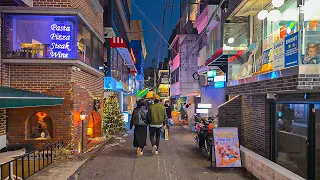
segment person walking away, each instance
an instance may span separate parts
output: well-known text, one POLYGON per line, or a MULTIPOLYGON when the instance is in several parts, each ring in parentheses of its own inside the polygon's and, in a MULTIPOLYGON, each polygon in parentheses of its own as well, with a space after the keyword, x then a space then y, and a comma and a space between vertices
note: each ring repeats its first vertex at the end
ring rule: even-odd
POLYGON ((166 111, 167 119, 166 122, 166 126, 168 130, 170 126, 170 119, 172 119, 171 108, 169 104, 169 101, 166 101, 164 107, 165 105, 166 111))
POLYGON ((137 102, 137 107, 135 108, 133 112, 132 117, 130 124, 130 128, 131 130, 134 125, 134 139, 133 144, 137 149, 137 156, 139 156, 143 155, 143 149, 146 145, 147 131, 148 122, 148 118, 147 109, 145 108, 146 104, 145 100, 141 99, 137 102))
POLYGON ((150 135, 149 133, 151 143, 152 145, 152 153, 154 154, 158 154, 158 152, 160 141, 161 131, 163 126, 166 119, 166 107, 159 103, 160 101, 160 96, 158 95, 154 95, 154 104, 150 105, 149 108, 148 114, 150 122, 150 128, 149 126, 150 135))

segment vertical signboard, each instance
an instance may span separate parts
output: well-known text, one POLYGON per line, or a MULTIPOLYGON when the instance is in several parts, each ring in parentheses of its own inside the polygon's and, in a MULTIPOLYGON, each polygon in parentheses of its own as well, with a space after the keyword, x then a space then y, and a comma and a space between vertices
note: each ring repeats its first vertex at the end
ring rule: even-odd
POLYGON ((214 140, 215 156, 215 161, 216 167, 241 167, 240 148, 238 134, 238 128, 214 128, 213 131, 214 140))
POLYGON ((299 56, 298 46, 299 32, 295 33, 286 37, 285 40, 285 60, 284 67, 286 68, 299 65, 298 64, 299 56))
POLYGON ((274 49, 273 47, 274 54, 273 61, 274 65, 273 63, 273 69, 274 71, 283 69, 284 67, 284 39, 283 39, 279 41, 274 44, 274 49))

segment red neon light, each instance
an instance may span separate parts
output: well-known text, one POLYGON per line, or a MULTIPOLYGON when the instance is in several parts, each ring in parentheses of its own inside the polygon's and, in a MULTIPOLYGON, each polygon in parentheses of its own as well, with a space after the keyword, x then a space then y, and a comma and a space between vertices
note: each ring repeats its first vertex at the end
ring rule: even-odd
POLYGON ((228 57, 228 62, 230 62, 234 61, 240 57, 242 54, 243 56, 244 50, 240 50, 237 52, 238 53, 233 56, 229 58, 228 57))

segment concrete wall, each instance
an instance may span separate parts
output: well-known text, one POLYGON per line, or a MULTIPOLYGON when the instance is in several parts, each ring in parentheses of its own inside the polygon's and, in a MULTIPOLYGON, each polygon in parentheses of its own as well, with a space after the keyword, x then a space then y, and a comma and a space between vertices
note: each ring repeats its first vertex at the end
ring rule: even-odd
POLYGON ((186 97, 188 93, 193 92, 200 89, 200 85, 197 81, 193 79, 192 75, 195 71, 196 73, 198 69, 197 63, 199 54, 199 49, 197 45, 194 44, 197 42, 198 34, 183 34, 185 35, 180 35, 179 42, 180 40, 180 71, 179 78, 181 95, 186 97), (192 48, 195 46, 197 48, 192 48))

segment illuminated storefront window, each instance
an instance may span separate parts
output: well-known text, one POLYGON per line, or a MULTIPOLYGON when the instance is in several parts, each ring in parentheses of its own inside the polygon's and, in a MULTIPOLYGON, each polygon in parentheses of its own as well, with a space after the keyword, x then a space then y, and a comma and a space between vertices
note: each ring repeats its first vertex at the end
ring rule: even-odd
MULTIPOLYGON (((280 71, 297 66, 307 66, 306 68, 320 64, 320 28, 319 24, 320 16, 320 8, 317 4, 318 0, 307 0, 299 6, 296 0, 286 0, 284 4, 278 8, 274 8, 268 11, 268 16, 262 22, 263 27, 261 40, 259 39, 249 46, 248 50, 244 51, 240 51, 234 56, 228 59, 229 76, 228 81, 231 81, 243 79, 253 76, 269 73, 268 77, 273 78, 277 78, 274 72, 280 71)), ((230 42, 235 42, 235 38, 229 38, 230 42)), ((253 26, 255 34, 259 33, 253 26)))
POLYGON ((3 35, 4 39, 3 44, 4 58, 9 59, 77 59, 97 69, 103 65, 103 44, 94 33, 88 30, 89 28, 83 23, 79 21, 78 17, 74 16, 56 16, 7 14, 4 17, 3 35))
POLYGON ((76 16, 45 16, 23 15, 5 15, 5 22, 4 33, 5 39, 4 44, 5 58, 44 58, 67 59, 77 59, 77 31, 78 21, 76 16))

